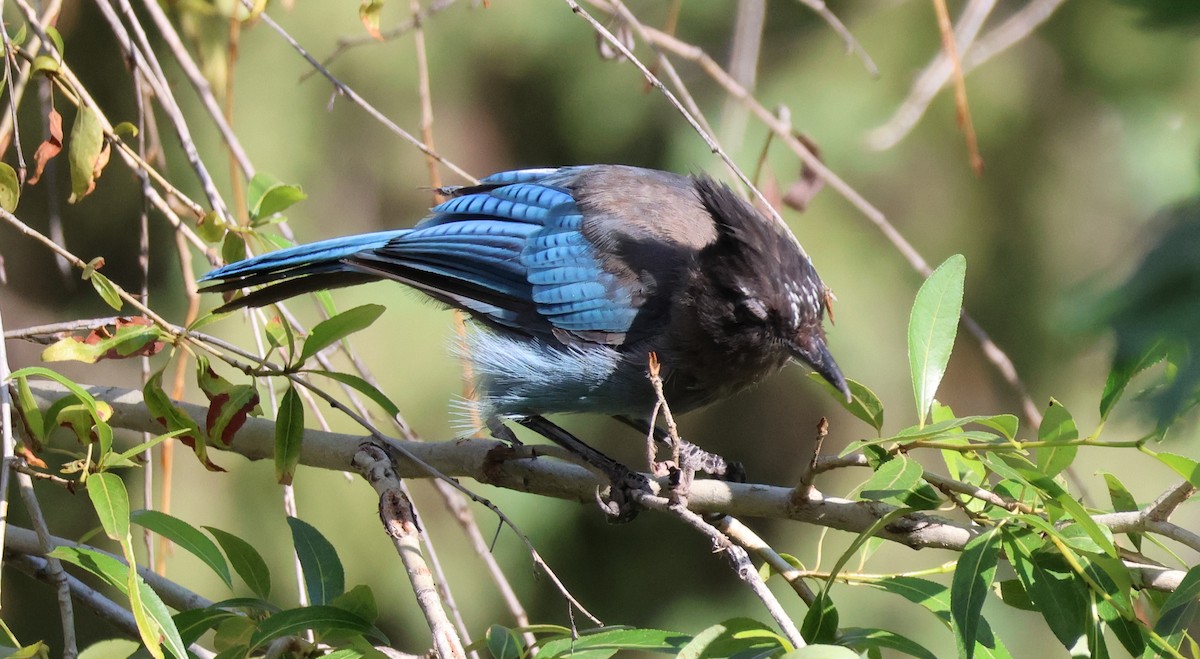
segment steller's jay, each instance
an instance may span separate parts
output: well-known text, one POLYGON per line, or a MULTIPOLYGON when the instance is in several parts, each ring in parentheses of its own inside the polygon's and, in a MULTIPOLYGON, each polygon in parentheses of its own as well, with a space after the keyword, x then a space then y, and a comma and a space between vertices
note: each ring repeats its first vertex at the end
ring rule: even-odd
POLYGON ((616 486, 645 488, 645 481, 543 418, 547 413, 605 413, 648 431, 656 399, 646 374, 650 352, 658 355, 667 403, 678 413, 730 395, 774 373, 793 357, 808 365, 849 398, 848 386, 827 347, 822 323, 829 292, 792 236, 721 184, 705 176, 687 176, 626 166, 597 165, 502 172, 485 178, 477 185, 441 189, 449 197, 413 228, 344 237, 272 252, 222 267, 203 276, 212 292, 269 284, 228 302, 217 311, 264 305, 307 292, 388 279, 406 284, 448 305, 462 309, 486 329, 470 331, 464 353, 472 362, 478 381, 478 410, 496 436, 515 440, 501 420, 512 419, 565 446, 608 474, 616 486))

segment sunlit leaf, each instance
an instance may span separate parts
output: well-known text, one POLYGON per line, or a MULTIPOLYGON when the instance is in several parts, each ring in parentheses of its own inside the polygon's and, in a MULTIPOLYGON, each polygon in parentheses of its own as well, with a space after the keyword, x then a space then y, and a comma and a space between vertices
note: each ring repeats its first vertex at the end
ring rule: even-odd
POLYGON ((117 289, 111 281, 103 275, 97 272, 93 272, 88 278, 97 292, 106 303, 116 311, 120 311, 123 306, 123 302, 117 289))
POLYGON ((936 392, 947 367, 957 332, 963 297, 966 268, 966 259, 961 255, 954 255, 934 270, 917 293, 910 318, 908 336, 908 351, 919 422, 923 425, 936 392))
POLYGON ((298 362, 303 362, 318 352, 351 334, 364 329, 374 323, 385 310, 385 306, 373 304, 367 304, 350 309, 325 320, 313 327, 305 341, 298 362))
MULTIPOLYGON (((1038 440, 1044 442, 1068 442, 1078 439, 1078 431, 1072 415, 1057 401, 1052 399, 1046 411, 1038 431, 1038 440)), ((1071 465, 1075 458, 1078 446, 1053 446, 1037 448, 1036 454, 1038 470, 1047 476, 1053 477, 1071 465)))
POLYGON ((16 209, 19 202, 21 190, 21 185, 16 172, 11 166, 6 163, 0 162, 0 208, 9 213, 13 213, 16 209))
POLYGON ((825 380, 823 376, 814 372, 809 374, 809 378, 821 384, 839 404, 857 418, 871 425, 877 432, 881 432, 884 421, 884 408, 882 403, 875 393, 864 385, 847 377, 846 382, 851 394, 851 401, 847 402, 843 394, 825 380))
POLYGON ((50 108, 47 119, 48 136, 39 146, 34 155, 35 165, 35 171, 28 181, 29 185, 35 185, 40 179, 48 162, 62 152, 64 135, 62 125, 62 117, 54 108, 50 108))
POLYGON ((101 120, 93 109, 86 104, 80 106, 72 129, 69 144, 69 158, 72 183, 72 193, 69 198, 69 203, 76 203, 94 190, 96 181, 108 160, 108 147, 105 142, 101 120))
POLYGON ((87 478, 87 491, 107 536, 119 542, 124 540, 130 534, 130 511, 128 494, 123 482, 119 477, 111 473, 96 473, 87 478))

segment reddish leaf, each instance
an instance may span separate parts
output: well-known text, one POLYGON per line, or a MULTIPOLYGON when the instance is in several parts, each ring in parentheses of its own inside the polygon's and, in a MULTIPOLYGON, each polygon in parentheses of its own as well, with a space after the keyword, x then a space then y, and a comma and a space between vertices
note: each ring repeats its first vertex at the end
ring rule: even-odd
POLYGON ((260 398, 255 388, 250 385, 235 385, 229 391, 216 394, 211 399, 206 421, 209 437, 229 447, 235 434, 244 424, 249 414, 256 411, 260 398))
POLYGON ((62 117, 55 109, 51 108, 48 117, 49 136, 38 148, 34 156, 36 164, 34 175, 27 181, 31 186, 39 181, 47 163, 61 152, 63 148, 63 142, 62 117))
POLYGON ((182 429, 185 431, 177 437, 193 451, 202 464, 210 471, 226 471, 208 459, 206 448, 207 440, 204 434, 199 428, 198 424, 171 400, 162 389, 162 378, 163 372, 159 371, 148 380, 143 390, 145 403, 151 416, 169 431, 182 429))
MULTIPOLYGON (((783 198, 783 203, 793 209, 803 212, 815 196, 824 186, 825 182, 816 171, 805 164, 801 166, 798 180, 791 185, 783 198)), ((820 150, 818 146, 804 135, 796 134, 796 138, 801 141, 820 161, 820 150)))

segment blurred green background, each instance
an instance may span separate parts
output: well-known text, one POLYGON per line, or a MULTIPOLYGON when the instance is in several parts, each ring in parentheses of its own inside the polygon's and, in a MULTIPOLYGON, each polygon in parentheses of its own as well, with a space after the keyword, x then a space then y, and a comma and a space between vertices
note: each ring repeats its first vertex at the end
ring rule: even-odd
MULTIPOLYGON (((890 151, 871 150, 865 136, 892 115, 940 44, 930 2, 829 2, 880 67, 873 79, 821 20, 797 1, 770 0, 755 95, 769 108, 786 105, 797 128, 819 145, 825 162, 883 212, 933 265, 958 252, 968 259, 966 307, 1009 354, 1039 407, 1053 396, 1073 412, 1084 433, 1093 429, 1113 343, 1104 333, 1082 333, 1090 301, 1125 278, 1156 237, 1155 212, 1200 191, 1200 44, 1193 31, 1148 25, 1138 3, 1067 2, 1040 30, 969 75, 966 85, 986 171, 978 178, 970 170, 950 91, 941 92, 915 130, 890 151)), ((479 177, 505 168, 608 162, 729 176, 695 133, 630 64, 599 58, 593 32, 562 3, 494 0, 487 9, 462 1, 426 21, 437 151, 479 177)), ((432 202, 424 157, 316 78, 298 82, 309 66, 261 23, 242 29, 234 83, 234 126, 258 170, 303 187, 310 198, 287 213, 300 241, 412 225, 432 202)), ((663 515, 645 514, 632 524, 610 527, 593 507, 478 487, 517 522, 576 596, 605 622, 695 631, 732 616, 767 616, 701 537, 663 515)), ((827 187, 804 213, 783 212, 838 299, 830 345, 845 373, 875 389, 887 406, 886 432, 915 422, 905 345, 909 306, 922 279, 852 206, 827 187)), ((793 484, 808 458, 817 419, 831 418, 828 453, 870 433, 793 367, 756 389, 683 418, 687 439, 745 464, 752 481, 793 484)), ((459 365, 445 352, 453 336, 452 315, 400 286, 377 284, 335 293, 339 308, 384 301, 388 313, 354 341, 415 430, 430 440, 451 439, 455 432, 448 406, 461 389, 459 365)), ((347 567, 347 584, 369 583, 380 599, 384 630, 400 647, 419 652, 428 633, 389 541, 378 527, 373 492, 356 479, 301 468, 296 480, 300 515, 332 539, 347 567)), ((251 540, 272 562, 277 603, 295 602, 288 557, 291 544, 271 466, 216 454, 227 474, 205 472, 189 455, 179 454, 173 513, 192 523, 218 526, 251 540)), ((130 288, 137 288, 138 183, 124 166, 112 164, 91 198, 63 210, 67 246, 84 259, 105 256, 107 275, 130 288)), ((88 286, 59 274, 47 252, 0 226, 8 284, 0 289, 6 329, 109 313, 88 286)), ((351 50, 331 65, 331 71, 400 125, 416 134, 420 116, 412 35, 351 50)), ((69 62, 115 122, 135 118, 130 79, 113 38, 90 3, 68 3, 59 24, 69 62)), ((479 637, 491 622, 510 624, 497 592, 430 487, 418 484, 417 499, 470 628, 479 637)), ((911 635, 940 655, 954 653, 952 638, 926 611, 878 591, 834 586, 843 625, 880 626, 911 635)), ((1018 400, 964 332, 938 397, 960 414, 1019 413, 1018 400)), ((300 2, 269 12, 319 59, 333 50, 339 38, 363 34, 355 2, 300 2)), ((767 130, 726 113, 725 95, 697 67, 675 64, 739 166, 753 172, 767 130)), ((567 607, 509 531, 502 531, 495 551, 535 622, 568 624, 567 607)), ((1118 472, 1140 500, 1153 499, 1172 476, 1149 457, 1095 451, 1082 455, 1076 470, 1092 500, 1107 504, 1100 469, 1118 472)), ((23 640, 56 639, 52 591, 6 571, 4 617, 23 640)), ((779 550, 827 568, 852 537, 792 523, 747 520, 779 550)), ((677 34, 727 62, 735 2, 683 2, 677 34)), ((154 220, 151 305, 171 320, 183 321, 184 301, 172 235, 154 220)), ((984 612, 1015 656, 1039 656, 1058 646, 1036 615, 990 605, 984 612)), ((228 194, 228 164, 220 143, 179 71, 169 70, 206 161, 228 194)), ((636 434, 609 422, 572 418, 567 426, 620 459, 637 464, 644 448, 636 434)), ((881 574, 937 566, 954 556, 886 545, 861 569, 881 574)), ((80 498, 39 487, 58 534, 75 537, 93 525, 80 498)), ((190 556, 176 551, 168 575, 215 600, 227 596, 223 585, 190 556)), ((78 381, 140 386, 135 363, 62 368, 78 381)), ((1105 432, 1110 439, 1139 437, 1148 425, 1135 404, 1125 403, 1105 432)), ((203 197, 165 124, 170 178, 196 199, 203 197)), ((28 189, 17 216, 44 230, 48 185, 28 189)), ((867 472, 823 476, 816 486, 830 496, 847 495, 867 472)), ((786 184, 798 174, 796 158, 775 144, 768 169, 786 184)), ((247 326, 236 315, 208 329, 252 348, 247 326)), ((36 102, 21 108, 27 154, 40 142, 36 102)), ((647 24, 662 26, 669 3, 630 2, 647 24)), ((38 363, 38 346, 9 342, 13 368, 38 363)), ((1189 425, 1171 438, 1170 450, 1196 456, 1195 433, 1189 425)), ((383 29, 406 20, 407 3, 391 2, 382 11, 383 29)), ((1001 1, 984 33, 1025 3, 1001 1)), ((85 640, 104 637, 105 627, 84 612, 85 640)), ((797 620, 805 609, 792 593, 776 589, 797 620)), ((308 322, 318 318, 314 305, 304 300, 291 306, 308 322)), ((1180 510, 1180 525, 1200 525, 1195 505, 1180 510)), ((354 425, 331 415, 336 430, 354 432, 354 425)), ((487 534, 496 520, 478 515, 487 534)), ((66 189, 50 192, 65 206, 66 189)))

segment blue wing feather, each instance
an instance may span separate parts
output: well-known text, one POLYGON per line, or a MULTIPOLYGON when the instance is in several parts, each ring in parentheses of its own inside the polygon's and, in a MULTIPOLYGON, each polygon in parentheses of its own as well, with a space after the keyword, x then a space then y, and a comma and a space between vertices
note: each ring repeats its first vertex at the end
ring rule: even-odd
MULTIPOLYGON (((355 276, 393 278, 508 327, 547 337, 556 329, 579 333, 599 332, 618 338, 628 331, 638 310, 630 290, 602 265, 603 256, 582 232, 584 216, 570 191, 571 184, 586 168, 516 170, 490 175, 477 186, 458 189, 451 198, 435 207, 429 217, 410 229, 339 238, 273 252, 215 270, 204 277, 203 281, 222 280, 214 289, 226 289, 308 277, 306 290, 320 289, 323 278, 355 276)), ((338 279, 337 285, 360 280, 338 279)))

